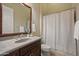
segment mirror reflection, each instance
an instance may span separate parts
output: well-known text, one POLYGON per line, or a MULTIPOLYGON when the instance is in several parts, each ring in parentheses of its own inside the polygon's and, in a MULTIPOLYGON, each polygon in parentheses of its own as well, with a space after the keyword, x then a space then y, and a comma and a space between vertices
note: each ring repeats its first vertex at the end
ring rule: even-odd
POLYGON ((2 3, 2 34, 13 33, 18 33, 25 32, 29 32, 30 30, 30 7, 29 9, 26 5, 25 7, 24 4, 18 3, 2 3))

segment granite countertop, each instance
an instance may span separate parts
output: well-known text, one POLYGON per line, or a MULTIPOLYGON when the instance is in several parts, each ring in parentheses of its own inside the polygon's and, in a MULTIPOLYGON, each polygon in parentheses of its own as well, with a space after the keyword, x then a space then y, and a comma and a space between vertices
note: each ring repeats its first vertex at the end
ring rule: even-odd
POLYGON ((26 41, 20 43, 16 43, 17 39, 13 39, 2 41, 0 41, 0 55, 2 55, 2 56, 7 54, 10 53, 10 52, 22 47, 29 44, 33 42, 41 39, 41 37, 33 36, 35 37, 29 37, 28 41, 26 38, 26 41))

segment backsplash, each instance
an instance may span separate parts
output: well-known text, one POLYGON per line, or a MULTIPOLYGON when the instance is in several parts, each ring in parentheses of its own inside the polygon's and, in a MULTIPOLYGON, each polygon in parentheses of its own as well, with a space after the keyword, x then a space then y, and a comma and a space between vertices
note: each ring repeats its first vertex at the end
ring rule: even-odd
MULTIPOLYGON (((20 35, 16 35, 14 36, 10 36, 0 37, 0 41, 6 40, 18 38, 16 37, 20 35)), ((27 36, 25 33, 24 36, 27 36)))

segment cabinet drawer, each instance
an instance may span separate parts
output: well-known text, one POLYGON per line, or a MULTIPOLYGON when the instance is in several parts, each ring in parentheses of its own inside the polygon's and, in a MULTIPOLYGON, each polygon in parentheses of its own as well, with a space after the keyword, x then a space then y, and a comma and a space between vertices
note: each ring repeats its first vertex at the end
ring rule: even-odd
POLYGON ((34 56, 39 56, 41 53, 41 49, 38 47, 34 48, 31 49, 31 54, 29 55, 34 56))

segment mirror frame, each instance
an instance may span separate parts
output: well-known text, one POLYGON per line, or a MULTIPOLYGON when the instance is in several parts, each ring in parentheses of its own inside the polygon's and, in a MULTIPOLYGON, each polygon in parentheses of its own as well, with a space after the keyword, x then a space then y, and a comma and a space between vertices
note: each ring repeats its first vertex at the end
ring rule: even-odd
MULTIPOLYGON (((11 36, 23 34, 29 34, 26 32, 14 33, 2 34, 2 3, 0 3, 0 37, 9 36, 11 36)), ((30 32, 29 35, 32 31, 32 26, 31 28, 32 22, 32 8, 24 3, 20 3, 29 8, 30 8, 30 25, 29 23, 30 27, 30 32)))

